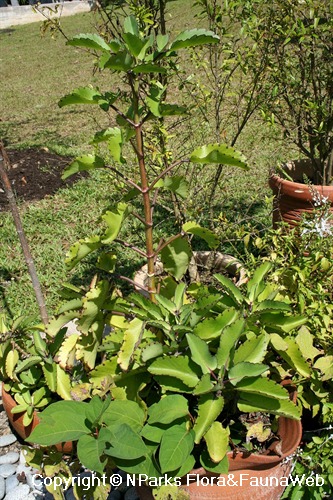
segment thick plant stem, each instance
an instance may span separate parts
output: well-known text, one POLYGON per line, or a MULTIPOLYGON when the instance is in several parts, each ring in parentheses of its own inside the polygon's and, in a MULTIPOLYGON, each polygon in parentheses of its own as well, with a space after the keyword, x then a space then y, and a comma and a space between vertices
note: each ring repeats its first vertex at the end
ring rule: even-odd
POLYGON ((0 142, 0 176, 8 201, 13 218, 16 229, 24 256, 32 283, 36 298, 39 308, 42 321, 45 326, 48 322, 48 316, 46 308, 45 301, 40 284, 34 263, 22 224, 15 198, 7 172, 10 165, 9 160, 2 142, 0 142))
POLYGON ((145 162, 144 153, 142 131, 142 125, 139 114, 139 101, 138 97, 139 91, 139 83, 136 81, 131 81, 131 85, 133 90, 134 102, 134 115, 135 127, 136 149, 136 153, 138 158, 141 183, 141 190, 143 198, 144 212, 146 249, 147 257, 148 279, 148 291, 151 302, 155 302, 156 287, 155 280, 155 256, 153 244, 153 227, 151 205, 149 188, 145 162))

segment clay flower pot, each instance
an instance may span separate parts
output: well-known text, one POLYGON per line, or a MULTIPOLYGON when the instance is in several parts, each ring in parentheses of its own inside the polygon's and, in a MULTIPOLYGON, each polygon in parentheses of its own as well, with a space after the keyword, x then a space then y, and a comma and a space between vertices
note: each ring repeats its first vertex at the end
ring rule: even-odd
MULTIPOLYGON (((182 480, 181 488, 190 495, 190 500, 247 500, 251 499, 260 500, 279 500, 287 484, 287 480, 292 468, 292 462, 291 457, 295 452, 301 441, 302 435, 302 426, 301 421, 279 417, 277 435, 281 438, 279 454, 274 453, 274 442, 264 454, 248 453, 228 453, 229 474, 215 474, 200 468, 191 470, 182 480)), ((151 489, 147 485, 135 486, 142 500, 153 500, 151 489)), ((291 387, 290 398, 296 403, 297 395, 289 380, 285 380, 282 385, 291 387)))
MULTIPOLYGON (((26 427, 23 423, 23 413, 14 414, 11 412, 12 408, 16 407, 17 403, 9 393, 5 391, 4 386, 2 386, 2 401, 4 409, 6 412, 9 422, 18 435, 24 440, 28 442, 28 438, 34 428, 38 425, 40 421, 38 417, 38 413, 34 411, 33 419, 30 425, 26 427)), ((63 453, 68 454, 72 452, 73 447, 72 442, 67 442, 56 445, 56 448, 63 453)))
MULTIPOLYGON (((309 185, 302 183, 304 174, 311 180, 314 174, 311 164, 308 160, 302 160, 298 161, 293 161, 286 163, 283 167, 286 171, 293 181, 284 179, 277 175, 273 174, 269 180, 269 184, 275 196, 273 207, 273 226, 282 221, 285 222, 292 228, 296 227, 300 220, 304 212, 312 212, 314 205, 313 197, 309 185)), ((332 214, 333 212, 333 186, 312 185, 312 188, 319 193, 322 197, 326 198, 330 201, 332 214)))

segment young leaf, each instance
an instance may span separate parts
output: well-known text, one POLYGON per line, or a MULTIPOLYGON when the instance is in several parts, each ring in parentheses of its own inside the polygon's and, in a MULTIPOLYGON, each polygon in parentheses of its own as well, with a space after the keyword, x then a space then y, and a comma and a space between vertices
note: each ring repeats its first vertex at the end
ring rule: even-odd
POLYGON ((204 374, 199 382, 193 391, 193 395, 200 395, 205 394, 211 391, 214 386, 214 384, 211 379, 210 374, 204 374))
POLYGON ((210 248, 215 249, 219 244, 219 240, 215 234, 211 231, 208 229, 202 227, 196 223, 192 221, 190 221, 184 224, 183 224, 182 228, 184 232, 195 235, 206 241, 210 248))
POLYGON ((123 36, 124 39, 128 49, 133 57, 137 57, 140 53, 143 47, 144 43, 144 42, 138 35, 128 32, 129 33, 124 33, 123 36))
POLYGON ((215 421, 211 426, 204 436, 207 445, 207 449, 211 460, 215 463, 219 463, 224 458, 226 454, 228 449, 229 437, 229 428, 224 428, 220 422, 215 421))
POLYGON ((297 344, 294 339, 289 338, 281 339, 280 335, 274 334, 270 335, 271 342, 274 348, 283 359, 293 368, 300 374, 304 377, 311 377, 311 369, 305 358, 303 356, 297 344))
POLYGON ((138 24, 134 15, 129 15, 131 16, 127 16, 124 21, 124 31, 125 33, 129 33, 138 37, 139 37, 139 28, 138 24))
POLYGON ((191 353, 191 359, 200 366, 200 367, 204 375, 206 373, 210 373, 216 368, 217 362, 216 357, 211 354, 209 350, 208 343, 193 334, 187 333, 186 336, 191 353))
MULTIPOLYGON (((18 363, 15 370, 16 374, 18 374, 25 370, 26 370, 33 366, 38 365, 41 363, 42 359, 40 356, 30 356, 30 357, 20 361, 18 363)), ((8 369, 7 372, 8 374, 8 369)))
POLYGON ((108 225, 108 229, 106 230, 102 239, 102 243, 107 244, 111 243, 118 235, 122 225, 123 221, 129 214, 128 205, 121 202, 116 205, 116 207, 111 210, 106 211, 102 218, 106 223, 108 225))
POLYGON ((110 51, 110 47, 105 41, 102 37, 96 34, 80 34, 73 37, 71 40, 67 41, 67 45, 79 47, 83 47, 95 50, 110 51))
MULTIPOLYGON (((73 245, 70 249, 67 257, 65 262, 69 270, 70 269, 74 268, 81 260, 93 251, 101 247, 102 243, 99 236, 94 236, 84 240, 80 240, 73 245)), ((74 318, 77 314, 75 312, 74 318)))
POLYGON ((14 375, 14 371, 17 364, 19 360, 19 354, 17 350, 13 349, 8 352, 5 362, 5 366, 6 372, 9 378, 13 379, 14 375))
POLYGON ((144 325, 142 321, 138 318, 134 318, 130 323, 128 328, 124 331, 124 340, 118 355, 118 362, 123 370, 127 370, 131 361, 136 346, 144 329, 144 325))
POLYGON ((245 157, 241 153, 235 150, 235 149, 224 144, 221 145, 217 144, 210 144, 198 148, 191 154, 190 159, 191 162, 196 163, 211 164, 209 163, 219 164, 223 164, 233 166, 237 166, 242 168, 248 171, 248 166, 245 157))
POLYGON ((264 277, 269 271, 273 265, 269 262, 265 262, 259 266, 254 273, 252 278, 249 281, 247 286, 248 294, 248 295, 250 302, 254 302, 260 292, 258 292, 260 289, 259 285, 261 284, 264 277))
POLYGON ((255 336, 247 340, 236 349, 233 360, 234 364, 236 364, 245 361, 252 363, 260 363, 264 358, 266 353, 269 340, 269 336, 265 333, 258 336, 255 336))
POLYGON ((189 411, 188 406, 188 402, 183 396, 179 395, 169 395, 164 397, 158 402, 154 404, 149 408, 148 413, 149 420, 149 425, 156 423, 163 424, 168 424, 178 419, 187 415, 189 411))
POLYGON ((193 333, 200 338, 206 340, 211 340, 220 336, 224 328, 228 325, 234 322, 237 318, 239 314, 234 308, 228 308, 224 312, 213 318, 207 318, 197 324, 194 328, 193 333))
POLYGON ((309 319, 305 316, 297 315, 291 316, 287 316, 282 313, 261 313, 261 320, 262 324, 271 325, 271 326, 282 330, 283 332, 288 333, 293 330, 306 323, 309 319))
POLYGON ((220 339, 220 344, 216 355, 217 359, 217 368, 221 369, 228 366, 230 357, 234 348, 235 348, 237 341, 244 331, 244 327, 245 323, 244 319, 238 319, 224 329, 220 339))
POLYGON ((162 473, 172 472, 178 468, 187 460, 193 449, 194 444, 193 433, 192 431, 188 431, 185 426, 174 426, 171 428, 166 430, 162 437, 159 453, 159 460, 162 473))
POLYGON ((199 378, 196 372, 200 369, 195 368, 196 370, 195 372, 192 368, 193 364, 187 356, 179 356, 177 357, 159 358, 151 364, 148 368, 149 372, 155 375, 165 375, 170 377, 174 377, 178 379, 191 388, 195 387, 199 383, 199 378))
POLYGON ((176 194, 182 198, 185 199, 188 197, 188 193, 189 185, 186 179, 182 176, 171 176, 173 177, 168 177, 164 178, 164 188, 176 194))
POLYGON ((270 368, 266 365, 262 364, 258 364, 247 362, 242 362, 237 364, 236 364, 229 370, 228 375, 229 380, 233 385, 237 385, 243 378, 250 377, 258 377, 270 368))
POLYGON ((223 287, 228 294, 231 295, 232 299, 239 305, 243 304, 244 300, 243 296, 239 290, 230 279, 223 275, 219 274, 215 274, 214 277, 223 287))
POLYGON ((208 430, 213 423, 219 416, 224 406, 224 399, 221 397, 216 397, 212 394, 203 395, 199 400, 198 409, 198 415, 192 430, 195 432, 195 443, 198 444, 203 436, 208 430))
POLYGON ((68 177, 79 172, 92 170, 98 168, 103 168, 105 165, 104 160, 100 157, 93 154, 89 154, 78 157, 71 163, 65 168, 62 177, 63 180, 67 179, 68 177))
POLYGON ((133 59, 130 54, 126 51, 125 50, 121 50, 108 58, 104 65, 105 68, 109 68, 115 71, 127 71, 132 68, 132 67, 134 63, 133 59))
POLYGON ((187 269, 192 255, 192 251, 190 246, 188 242, 183 238, 179 237, 171 242, 167 246, 162 249, 161 254, 161 259, 163 263, 164 269, 172 275, 175 279, 180 280, 183 276, 187 269))
POLYGON ((194 29, 181 32, 171 44, 169 48, 171 51, 180 49, 190 47, 207 44, 218 43, 220 39, 214 32, 203 29, 194 29))

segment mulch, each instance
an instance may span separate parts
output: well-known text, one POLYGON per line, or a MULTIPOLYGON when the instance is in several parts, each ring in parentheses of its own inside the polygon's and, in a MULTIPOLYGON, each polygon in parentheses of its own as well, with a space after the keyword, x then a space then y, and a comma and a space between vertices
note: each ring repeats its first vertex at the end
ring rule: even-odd
MULTIPOLYGON (((32 148, 23 150, 15 150, 7 149, 7 153, 11 166, 8 175, 17 198, 26 201, 41 200, 47 196, 52 195, 60 188, 70 185, 83 176, 83 174, 77 174, 64 181, 60 178, 64 169, 72 159, 71 157, 58 155, 46 149, 40 149, 32 148)), ((8 205, 6 195, 0 184, 0 210, 6 210, 8 205)))

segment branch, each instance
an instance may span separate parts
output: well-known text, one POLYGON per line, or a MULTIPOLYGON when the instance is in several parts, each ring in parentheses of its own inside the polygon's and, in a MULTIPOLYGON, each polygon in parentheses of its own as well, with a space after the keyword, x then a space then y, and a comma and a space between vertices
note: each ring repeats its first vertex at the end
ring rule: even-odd
POLYGON ((173 241, 177 239, 182 236, 182 233, 178 233, 178 234, 171 237, 166 241, 162 244, 160 242, 155 252, 155 256, 157 256, 159 252, 160 252, 173 241))
POLYGON ((140 255, 141 256, 145 258, 148 258, 147 254, 135 246, 132 245, 124 241, 117 238, 114 241, 118 243, 127 248, 129 248, 140 255))
POLYGON ((107 168, 113 172, 126 182, 127 184, 136 189, 140 192, 142 192, 142 190, 140 186, 130 179, 128 178, 117 169, 113 167, 109 166, 104 167, 107 168))
POLYGON ((0 176, 8 201, 13 218, 17 233, 28 269, 34 291, 41 315, 42 322, 46 325, 48 324, 48 316, 45 301, 33 259, 25 233, 23 228, 22 223, 10 181, 8 177, 7 170, 10 169, 10 163, 6 152, 3 143, 0 141, 0 176))
POLYGON ((182 163, 189 163, 189 159, 183 159, 185 160, 180 160, 172 164, 161 172, 155 179, 149 187, 148 190, 151 191, 158 181, 162 178, 170 171, 174 168, 178 166, 182 163))

